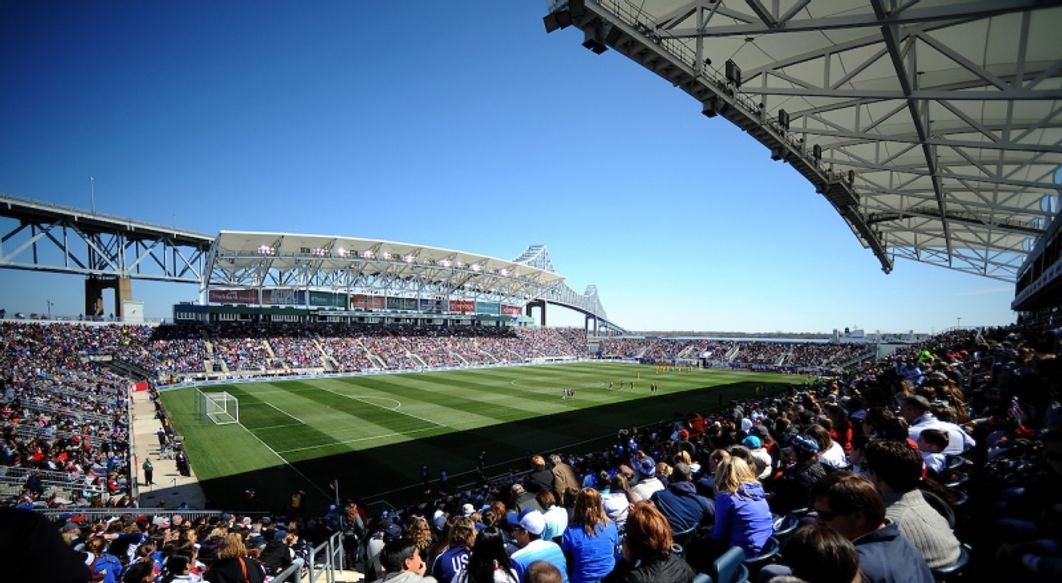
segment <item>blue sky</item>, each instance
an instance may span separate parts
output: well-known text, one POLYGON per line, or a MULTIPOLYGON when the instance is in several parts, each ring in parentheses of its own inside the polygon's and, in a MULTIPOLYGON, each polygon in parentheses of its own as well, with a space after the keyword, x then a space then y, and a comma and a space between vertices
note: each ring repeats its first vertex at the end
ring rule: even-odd
MULTIPOLYGON (((573 28, 546 35, 542 24, 545 2, 460 2, 30 2, 0 3, 0 192, 88 209, 90 175, 95 177, 95 206, 102 212, 212 233, 221 229, 301 232, 406 241, 511 258, 533 243, 548 244, 556 267, 576 290, 596 283, 611 320, 633 330, 827 331, 853 325, 872 331, 932 331, 951 326, 1011 323, 1012 284, 901 260, 887 276, 825 200, 789 166, 771 161, 765 148, 721 118, 705 119, 697 101, 617 53, 594 54, 580 46, 581 33, 573 28)), ((83 305, 81 278, 0 270, 0 305, 10 311, 43 312, 49 299, 56 314, 77 314, 83 305)), ((149 317, 168 316, 174 302, 195 299, 196 287, 136 282, 133 289, 149 317)), ((552 323, 583 323, 580 316, 553 309, 552 323)))

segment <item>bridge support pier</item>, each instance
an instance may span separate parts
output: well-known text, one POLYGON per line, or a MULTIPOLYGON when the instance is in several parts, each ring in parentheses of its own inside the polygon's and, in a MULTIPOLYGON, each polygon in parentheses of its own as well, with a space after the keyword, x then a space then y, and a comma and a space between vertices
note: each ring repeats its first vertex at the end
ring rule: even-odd
POLYGON ((532 310, 536 307, 540 308, 540 326, 545 327, 546 325, 546 303, 540 300, 531 302, 526 305, 525 312, 526 316, 531 317, 533 313, 532 310))
POLYGON ((598 336, 598 329, 599 321, 595 316, 587 315, 586 314, 584 324, 584 331, 589 335, 591 332, 591 320, 593 323, 592 332, 594 336, 598 336))
POLYGON ((103 294, 105 289, 114 289, 114 315, 116 319, 121 320, 122 314, 122 305, 124 301, 132 299, 132 286, 130 277, 108 276, 89 276, 85 282, 85 317, 104 317, 104 305, 103 294))

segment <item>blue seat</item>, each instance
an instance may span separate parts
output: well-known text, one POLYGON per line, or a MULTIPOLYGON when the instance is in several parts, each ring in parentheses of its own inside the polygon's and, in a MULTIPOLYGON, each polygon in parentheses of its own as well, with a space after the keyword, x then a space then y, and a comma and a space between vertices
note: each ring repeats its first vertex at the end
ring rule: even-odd
POLYGON ((783 516, 776 517, 774 521, 774 537, 778 539, 780 543, 785 541, 788 537, 791 534, 797 529, 800 524, 799 518, 795 514, 791 513, 783 516))
POLYGON ((747 583, 749 572, 747 568, 743 563, 745 556, 744 552, 740 547, 734 546, 727 550, 714 561, 711 574, 697 573, 693 579, 693 583, 747 583))
POLYGON ((960 546, 960 556, 956 561, 950 564, 931 569, 934 579, 938 582, 943 583, 958 577, 962 575, 969 563, 970 559, 969 548, 964 544, 960 546))
POLYGON ((760 554, 755 556, 746 558, 742 563, 747 567, 749 574, 755 576, 762 567, 774 561, 780 551, 781 547, 780 541, 772 535, 761 550, 760 554))

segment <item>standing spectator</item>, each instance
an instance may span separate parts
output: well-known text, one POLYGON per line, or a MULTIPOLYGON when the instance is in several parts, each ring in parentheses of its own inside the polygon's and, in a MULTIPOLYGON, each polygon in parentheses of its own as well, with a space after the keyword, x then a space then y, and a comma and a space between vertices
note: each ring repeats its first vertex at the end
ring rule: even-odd
POLYGON ((671 552, 673 541, 670 527, 666 519, 649 501, 635 502, 629 511, 625 538, 622 543, 622 558, 611 573, 602 579, 602 583, 691 583, 695 574, 691 566, 671 552))
POLYGON ((535 494, 544 490, 552 490, 553 476, 551 471, 546 468, 546 464, 544 459, 541 455, 536 455, 531 458, 532 471, 528 476, 525 483, 528 491, 535 494))
POLYGON ((620 541, 615 523, 609 520, 605 513, 600 496, 597 491, 591 488, 584 488, 577 494, 571 525, 564 533, 561 546, 569 560, 571 568, 570 577, 572 583, 594 583, 612 571, 615 565, 615 550, 620 541))
POLYGON ((153 466, 151 462, 150 458, 146 458, 142 466, 144 473, 145 479, 145 485, 153 485, 153 466))
POLYGON ((576 473, 571 466, 563 462, 561 456, 554 454, 549 457, 552 465, 551 472, 553 476, 552 487, 559 505, 565 507, 570 507, 580 486, 580 482, 576 473))

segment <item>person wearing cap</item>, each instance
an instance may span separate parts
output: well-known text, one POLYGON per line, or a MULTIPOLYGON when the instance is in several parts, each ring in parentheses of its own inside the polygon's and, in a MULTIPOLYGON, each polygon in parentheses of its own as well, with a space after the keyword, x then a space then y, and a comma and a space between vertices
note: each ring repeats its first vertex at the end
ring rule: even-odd
POLYGON ((707 498, 698 494, 692 480, 692 472, 687 464, 680 462, 672 467, 672 479, 668 487, 654 493, 651 499, 670 524, 677 542, 684 545, 693 535, 698 527, 711 525, 715 517, 715 507, 713 502, 707 498))
POLYGON ((544 560, 556 566, 562 573, 564 583, 568 583, 567 562, 561 547, 554 542, 541 539, 541 535, 546 526, 544 514, 537 510, 525 510, 520 515, 517 523, 513 525, 513 532, 518 548, 511 556, 513 566, 522 580, 528 566, 535 561, 544 560))
POLYGON ((908 433, 909 438, 916 442, 924 429, 936 429, 946 432, 949 440, 947 448, 942 452, 946 455, 960 455, 977 444, 969 434, 956 424, 939 420, 932 414, 930 402, 924 397, 920 395, 909 395, 901 400, 900 413, 909 424, 908 433))
POLYGON ((523 485, 519 483, 516 483, 511 486, 511 497, 512 502, 510 507, 519 513, 528 509, 543 510, 537 500, 534 494, 526 491, 523 485))
POLYGON ((773 469, 773 461, 771 455, 763 446, 761 439, 756 435, 749 435, 742 440, 741 444, 745 447, 749 449, 751 456, 756 466, 758 480, 765 480, 769 478, 773 469))
POLYGON ((631 488, 630 495, 631 501, 634 502, 651 499, 652 495, 656 492, 664 489, 664 485, 656 476, 656 463, 650 456, 644 456, 636 463, 636 467, 641 476, 640 480, 635 486, 631 488))
POLYGON ((790 439, 788 449, 791 453, 793 463, 785 468, 781 476, 772 483, 774 495, 770 502, 771 508, 775 513, 784 514, 796 509, 809 507, 810 501, 810 491, 812 486, 828 475, 828 470, 817 459, 819 447, 815 440, 805 435, 797 434, 790 439))

